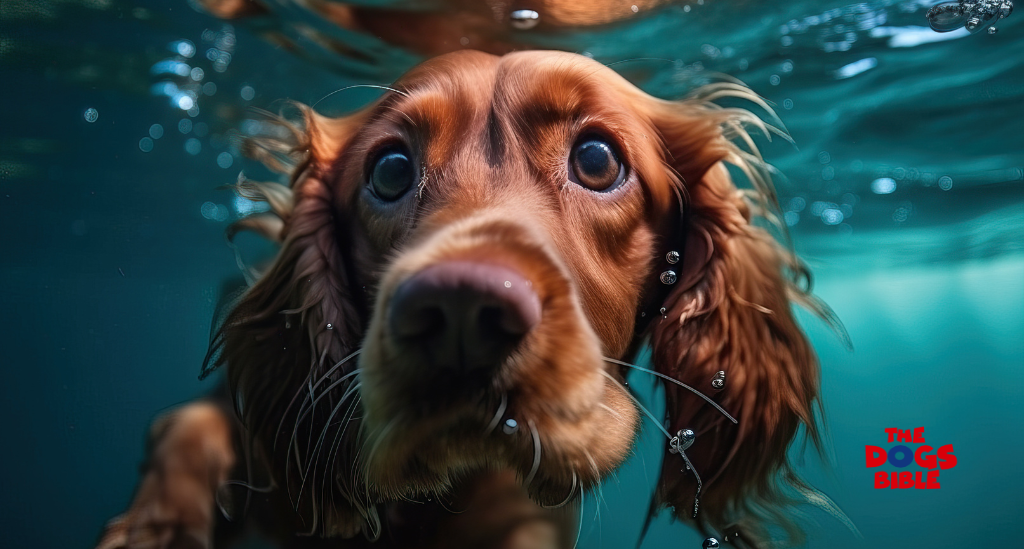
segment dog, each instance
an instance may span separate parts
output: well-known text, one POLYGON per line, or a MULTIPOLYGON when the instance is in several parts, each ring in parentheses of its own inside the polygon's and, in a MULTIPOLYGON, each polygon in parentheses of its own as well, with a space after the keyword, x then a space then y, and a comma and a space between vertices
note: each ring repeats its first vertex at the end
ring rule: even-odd
POLYGON ((428 60, 403 76, 376 102, 347 116, 327 118, 304 106, 301 125, 279 119, 281 132, 249 141, 250 154, 288 175, 289 185, 240 180, 239 194, 267 202, 271 210, 240 220, 230 231, 255 230, 281 244, 276 258, 226 314, 213 339, 207 370, 225 369, 223 396, 189 404, 155 422, 141 484, 128 511, 110 523, 98 547, 209 546, 225 537, 220 514, 244 514, 274 540, 289 546, 555 548, 575 545, 580 495, 594 488, 630 455, 642 420, 651 419, 667 440, 653 506, 739 547, 756 547, 769 540, 766 524, 782 524, 796 540, 800 532, 787 517, 786 504, 809 489, 795 475, 786 454, 800 427, 815 445, 821 440, 816 419, 820 367, 790 309, 795 302, 828 317, 827 309, 810 295, 807 270, 770 230, 778 209, 767 170, 746 128, 769 134, 777 129, 744 109, 718 107, 714 100, 739 97, 769 108, 748 89, 733 83, 710 84, 682 101, 656 100, 594 60, 570 53, 530 51, 500 56, 465 50, 428 60), (664 379, 667 418, 651 417, 623 383, 630 368, 664 379), (738 189, 726 164, 745 174, 750 187, 738 189), (649 347, 652 369, 630 363, 649 347))

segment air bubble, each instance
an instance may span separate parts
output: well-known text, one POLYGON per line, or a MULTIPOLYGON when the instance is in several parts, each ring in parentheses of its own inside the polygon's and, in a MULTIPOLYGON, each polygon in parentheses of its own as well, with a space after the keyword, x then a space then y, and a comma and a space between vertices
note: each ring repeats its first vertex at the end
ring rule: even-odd
POLYGON ((213 203, 208 201, 203 203, 200 210, 203 217, 209 220, 216 221, 225 221, 227 218, 229 213, 227 207, 223 205, 213 203))
POLYGON ((972 34, 986 30, 990 35, 998 32, 994 25, 1011 14, 1013 10, 1013 3, 1009 0, 960 0, 951 2, 946 2, 932 7, 926 12, 926 16, 932 29, 938 32, 948 32, 964 28, 972 34))
POLYGON ((953 179, 949 176, 943 176, 939 178, 938 183, 939 188, 945 191, 947 191, 951 189, 953 185, 953 179))
POLYGON ((524 9, 522 10, 515 10, 510 15, 511 26, 518 30, 529 30, 537 26, 540 16, 537 11, 524 9))
POLYGON ((871 184, 871 189, 874 194, 889 194, 895 191, 896 187, 896 182, 891 178, 886 177, 875 179, 871 184))
POLYGON ((97 109, 93 108, 87 108, 84 113, 84 119, 89 123, 93 123, 97 121, 99 116, 97 109))
POLYGON ((690 429, 682 429, 676 432, 676 436, 669 441, 670 453, 677 454, 690 448, 695 441, 695 432, 690 429))
POLYGON ((907 207, 901 206, 896 209, 892 215, 892 219, 897 223, 902 223, 906 221, 909 217, 910 211, 907 207))
POLYGON ((149 137, 143 137, 139 142, 139 147, 142 152, 147 153, 152 151, 154 147, 154 141, 149 137))
POLYGON ((503 432, 508 435, 515 433, 518 429, 518 424, 515 419, 509 418, 505 422, 502 428, 503 432))
POLYGON ((193 57, 196 52, 196 47, 190 40, 181 40, 171 44, 171 49, 180 55, 187 58, 193 57))
POLYGON ((828 225, 836 225, 840 223, 844 220, 844 215, 840 209, 829 208, 822 211, 821 218, 822 222, 828 225))
POLYGON ((725 387, 726 379, 726 372, 721 370, 716 373, 711 382, 712 387, 717 390, 721 390, 725 387))
POLYGON ((945 2, 929 9, 926 16, 932 29, 938 32, 950 32, 964 26, 969 16, 967 12, 961 7, 959 2, 945 2))

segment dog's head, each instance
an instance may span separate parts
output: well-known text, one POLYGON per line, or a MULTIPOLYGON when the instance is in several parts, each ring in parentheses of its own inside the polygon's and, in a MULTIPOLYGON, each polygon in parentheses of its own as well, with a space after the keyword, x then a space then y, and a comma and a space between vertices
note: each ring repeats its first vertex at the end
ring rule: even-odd
MULTIPOLYGON (((755 97, 742 87, 724 83, 678 103, 651 98, 596 61, 566 53, 526 52, 500 57, 463 51, 434 59, 409 72, 374 104, 344 118, 326 119, 307 109, 304 130, 297 131, 290 185, 242 183, 241 193, 269 201, 274 212, 240 222, 281 241, 280 255, 225 320, 218 341, 240 413, 264 457, 293 496, 310 495, 309 512, 322 514, 326 532, 349 533, 381 501, 443 494, 460 478, 479 470, 513 470, 537 502, 554 505, 596 484, 628 457, 642 415, 623 383, 622 365, 649 342, 656 371, 707 394, 739 421, 736 425, 709 403, 676 385, 667 384, 668 435, 691 428, 697 441, 685 452, 703 480, 699 520, 715 529, 736 523, 779 497, 777 476, 788 471, 786 449, 803 422, 814 436, 812 405, 817 393, 817 362, 790 312, 790 300, 807 295, 795 285, 798 262, 750 219, 757 213, 770 214, 775 201, 755 150, 742 151, 730 139, 748 138, 743 125, 766 126, 744 110, 718 108, 709 101, 722 96, 755 97), (745 170, 754 189, 738 191, 723 161, 745 170)), ((668 445, 657 497, 684 519, 692 515, 698 482, 668 445)), ((282 153, 263 141, 263 156, 275 165, 282 153)))

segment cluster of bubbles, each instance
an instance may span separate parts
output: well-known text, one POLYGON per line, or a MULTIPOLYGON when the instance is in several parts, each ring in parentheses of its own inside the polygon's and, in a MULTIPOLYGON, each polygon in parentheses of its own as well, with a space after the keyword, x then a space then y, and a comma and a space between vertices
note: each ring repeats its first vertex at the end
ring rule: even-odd
MULTIPOLYGON (((217 85, 211 77, 228 70, 236 44, 233 26, 225 24, 218 30, 204 29, 199 44, 187 39, 176 40, 167 46, 172 55, 154 64, 149 71, 158 79, 150 89, 154 95, 167 97, 173 109, 185 112, 176 127, 185 138, 183 148, 188 155, 197 156, 203 152, 205 143, 215 149, 229 144, 230 136, 211 135, 207 143, 208 125, 198 120, 201 99, 218 94, 217 85)), ((782 47, 791 46, 798 35, 814 34, 819 47, 826 52, 847 51, 865 33, 875 36, 889 36, 886 25, 893 10, 911 14, 923 9, 919 0, 879 0, 875 2, 852 4, 787 22, 779 28, 782 47)), ((824 151, 817 156, 822 169, 809 191, 782 201, 785 222, 789 227, 813 218, 844 233, 852 230, 849 223, 860 200, 856 186, 835 181, 837 175, 829 154, 824 151)), ((959 0, 938 5, 929 10, 927 16, 935 30, 950 32, 957 21, 971 33, 990 27, 1013 11, 1010 0, 959 0)), ((703 59, 688 63, 678 59, 669 78, 695 87, 712 80, 704 66, 705 61, 727 72, 745 71, 750 63, 731 46, 718 47, 706 42, 700 49, 703 59)), ((896 168, 886 173, 876 173, 864 180, 873 195, 889 195, 912 182, 946 191, 953 188, 953 179, 896 168)), ((869 57, 845 65, 832 73, 835 79, 850 78, 877 67, 878 59, 869 57)), ((542 14, 531 10, 517 10, 511 13, 511 24, 517 29, 526 30, 538 24, 542 14)), ((778 86, 794 71, 794 60, 784 58, 767 76, 767 85, 778 86)), ((137 145, 143 153, 152 152, 165 133, 163 125, 155 123, 137 145)), ((226 170, 236 164, 237 150, 218 152, 215 163, 226 170)), ((258 120, 244 120, 240 128, 242 134, 257 135, 267 131, 258 120)), ((897 206, 892 215, 894 223, 903 223, 913 212, 912 203, 897 206)), ((253 87, 245 84, 238 92, 243 101, 252 101, 257 93, 253 87)), ((235 201, 234 208, 240 216, 254 208, 249 201, 235 201)), ((97 122, 100 114, 94 107, 82 113, 87 123, 97 122)), ((218 221, 223 217, 204 205, 203 216, 218 221)), ((784 110, 794 109, 794 100, 785 97, 780 103, 784 110)), ((860 170, 852 169, 853 178, 859 177, 860 170)))
MULTIPOLYGON (((822 13, 788 21, 779 28, 780 44, 784 47, 794 46, 800 35, 813 34, 816 46, 825 52, 839 52, 851 50, 854 44, 865 37, 872 38, 887 38, 889 48, 910 47, 926 43, 958 38, 987 29, 993 35, 996 31, 994 25, 1000 20, 1009 16, 1013 8, 1012 0, 960 0, 939 4, 929 9, 925 15, 931 27, 919 26, 886 26, 892 16, 896 14, 912 14, 922 9, 922 2, 918 0, 879 0, 871 3, 862 2, 828 10, 822 13), (932 30, 949 34, 937 35, 932 30)), ((837 78, 850 77, 845 73, 839 72, 837 78)))
POLYGON ((1013 0, 959 0, 954 2, 945 2, 928 9, 926 16, 932 29, 938 32, 950 32, 963 28, 973 34, 986 30, 990 34, 995 34, 998 30, 994 25, 1008 16, 1013 12, 1013 0))
MULTIPOLYGON (((811 191, 823 191, 825 197, 813 197, 807 192, 780 200, 783 212, 783 221, 791 228, 805 220, 814 219, 826 226, 836 227, 840 233, 850 233, 853 229, 850 221, 863 198, 862 194, 852 182, 859 179, 866 182, 871 195, 892 195, 901 189, 920 188, 936 188, 940 191, 950 191, 955 183, 950 175, 940 175, 911 168, 881 166, 866 174, 862 161, 853 161, 843 173, 849 173, 853 179, 842 184, 836 180, 836 170, 832 165, 832 155, 826 151, 820 151, 816 157, 821 165, 820 179, 809 186, 811 191)), ((891 220, 898 225, 906 222, 914 212, 914 204, 909 201, 900 201, 892 206, 891 220)))
POLYGON ((780 27, 780 44, 785 47, 793 46, 795 40, 794 35, 804 34, 814 30, 817 35, 816 41, 819 48, 825 52, 848 51, 860 37, 860 33, 866 32, 886 24, 888 17, 888 8, 897 3, 892 0, 884 0, 880 2, 868 3, 858 3, 829 10, 819 14, 807 16, 801 19, 793 19, 780 27))
MULTIPOLYGON (((218 94, 219 89, 211 77, 228 71, 236 45, 236 36, 232 25, 224 25, 218 30, 205 29, 198 44, 188 39, 177 40, 167 45, 170 56, 155 63, 149 71, 157 81, 149 88, 152 94, 159 97, 167 97, 173 110, 185 112, 176 125, 172 125, 184 139, 182 146, 185 153, 191 156, 201 155, 207 143, 211 148, 229 148, 216 154, 215 161, 218 167, 227 169, 235 165, 237 154, 230 135, 211 134, 209 126, 200 119, 200 101, 218 94)), ((217 222, 225 222, 233 212, 240 216, 260 210, 258 204, 237 196, 229 209, 227 205, 206 201, 200 208, 200 213, 206 219, 217 222)), ((138 143, 139 151, 149 153, 155 149, 157 141, 165 137, 165 126, 154 122, 138 143)), ((257 91, 251 86, 245 84, 238 92, 243 101, 253 101, 257 91)), ((99 118, 96 109, 89 108, 84 114, 86 121, 93 122, 99 118)))
MULTIPOLYGON (((939 4, 926 12, 930 26, 895 26, 899 16, 917 15, 932 2, 916 0, 880 0, 851 4, 789 21, 778 28, 782 52, 795 45, 805 48, 813 46, 825 52, 849 52, 860 39, 888 39, 888 48, 899 48, 958 38, 986 30, 994 34, 994 25, 1011 14, 1013 6, 1011 0, 961 0, 939 4)), ((912 168, 881 166, 866 171, 861 161, 853 161, 847 169, 833 167, 828 152, 818 154, 820 172, 800 194, 782 199, 783 221, 790 227, 813 220, 842 233, 852 233, 851 220, 863 196, 871 204, 872 212, 867 218, 877 219, 878 200, 870 197, 882 195, 898 196, 911 189, 930 188, 940 192, 953 190, 954 180, 948 175, 929 173, 912 168)), ((832 71, 831 76, 837 80, 851 78, 879 67, 879 58, 866 56, 832 71)), ((899 226, 911 219, 915 212, 914 204, 907 200, 888 205, 891 222, 899 226)), ((768 76, 768 85, 779 86, 792 69, 792 61, 788 60, 768 76)), ((792 99, 781 99, 782 109, 793 109, 792 99)), ((832 114, 825 114, 827 123, 832 114)))
MULTIPOLYGON (((208 79, 207 70, 200 66, 197 47, 191 40, 183 39, 171 43, 168 47, 173 56, 155 63, 150 70, 151 74, 159 79, 151 88, 151 94, 168 97, 172 106, 184 111, 193 118, 199 115, 199 101, 202 96, 212 96, 217 93, 217 84, 208 79)), ((230 64, 236 41, 233 28, 229 25, 225 25, 218 31, 204 30, 202 34, 202 43, 206 45, 205 59, 209 62, 208 67, 215 73, 224 73, 230 64)))
POLYGON ((227 207, 222 204, 216 204, 210 201, 202 203, 200 210, 203 217, 209 220, 222 222, 228 219, 229 215, 229 211, 227 207))

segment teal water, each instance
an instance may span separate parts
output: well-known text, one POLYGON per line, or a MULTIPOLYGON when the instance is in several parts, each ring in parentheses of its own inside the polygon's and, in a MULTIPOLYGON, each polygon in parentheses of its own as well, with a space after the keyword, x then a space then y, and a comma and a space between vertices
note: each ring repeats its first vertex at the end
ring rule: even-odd
MULTIPOLYGON (((923 16, 929 1, 751 3, 721 0, 684 11, 682 3, 618 27, 536 38, 545 45, 587 53, 617 70, 656 96, 678 97, 715 71, 738 77, 773 103, 796 143, 762 143, 764 155, 783 173, 775 180, 796 247, 814 269, 817 294, 833 307, 852 336, 851 352, 821 323, 805 314, 804 323, 822 359, 824 408, 831 437, 829 467, 809 455, 801 471, 843 509, 861 532, 860 538, 822 511, 805 505, 809 547, 1020 547, 1017 519, 1024 513, 1024 483, 1018 473, 1024 390, 1024 14, 1001 21, 998 34, 931 33, 923 16), (959 464, 941 474, 940 490, 876 490, 863 458, 865 445, 887 446, 883 429, 923 427, 929 444, 953 444, 959 464)), ((367 37, 343 36, 374 61, 345 60, 307 43, 301 55, 281 51, 256 37, 251 25, 229 25, 193 10, 185 0, 134 3, 118 0, 3 0, 0 4, 0 318, 0 357, 5 375, 0 410, 7 431, 0 457, 0 513, 5 547, 89 547, 104 521, 124 509, 136 481, 146 427, 156 414, 211 388, 195 379, 206 350, 213 309, 223 289, 241 279, 233 254, 223 240, 224 227, 249 207, 219 187, 253 166, 239 157, 235 135, 251 126, 247 106, 278 110, 285 98, 311 103, 350 83, 386 84, 418 59, 367 37), (180 95, 194 68, 203 70, 199 94, 180 95)), ((658 469, 663 440, 649 427, 636 456, 587 503, 580 547, 634 548, 658 469)), ((643 547, 700 547, 700 536, 661 516, 653 526, 643 547)), ((373 99, 372 90, 352 90, 326 99, 319 107, 337 114, 373 99)), ((319 24, 293 5, 280 13, 282 24, 319 24)), ((631 378, 640 393, 649 380, 631 378)))

